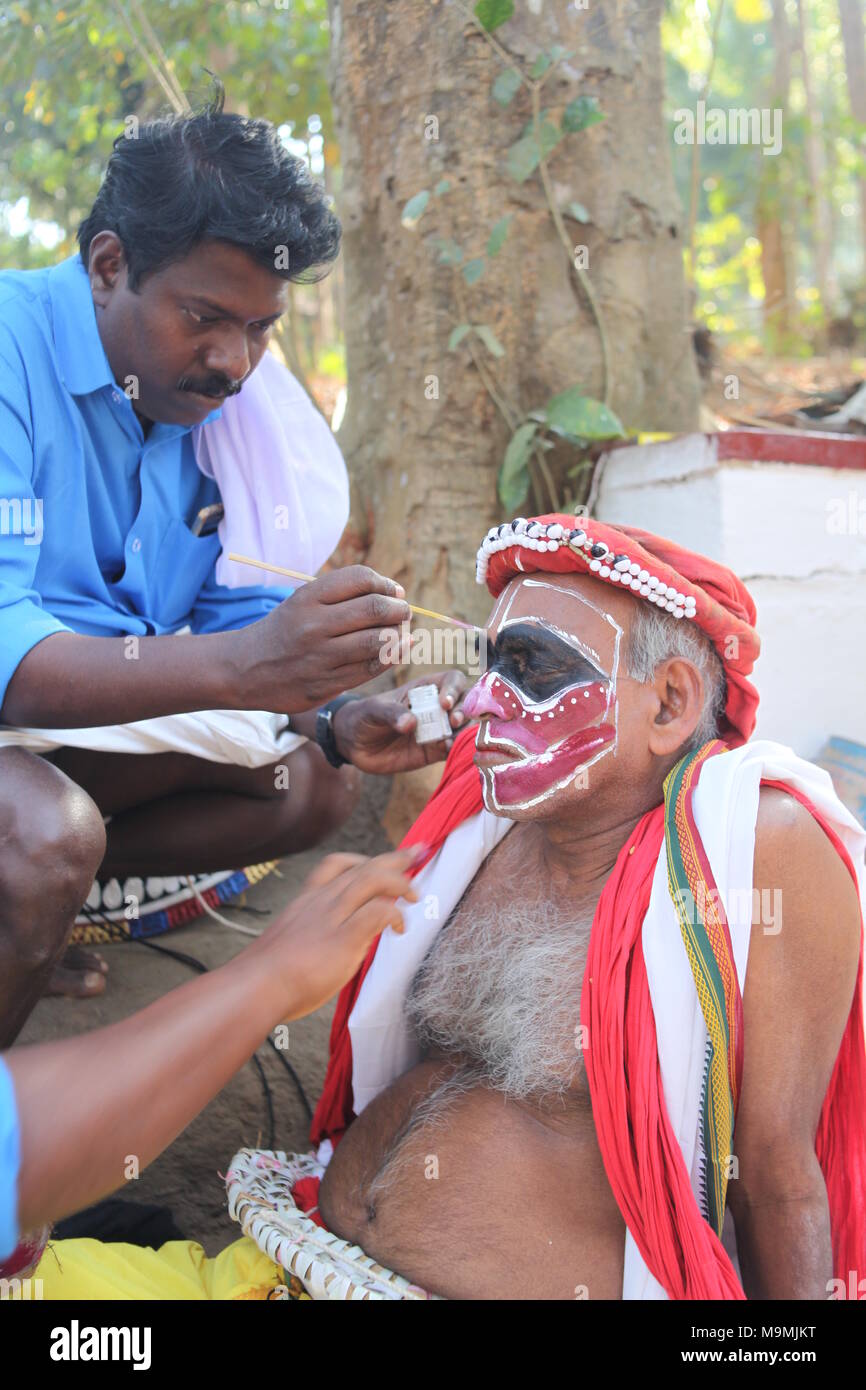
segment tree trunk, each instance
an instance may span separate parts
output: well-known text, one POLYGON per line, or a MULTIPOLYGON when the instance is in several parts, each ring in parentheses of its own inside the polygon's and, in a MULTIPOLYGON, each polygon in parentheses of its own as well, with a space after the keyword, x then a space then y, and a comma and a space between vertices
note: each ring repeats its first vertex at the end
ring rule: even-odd
POLYGON ((829 210, 830 196, 823 142, 821 109, 813 88, 807 41, 808 34, 804 0, 797 0, 798 39, 806 109, 805 152, 809 186, 809 202, 816 285, 818 289, 825 318, 830 318, 836 306, 837 291, 832 269, 832 247, 829 210))
MULTIPOLYGON (((857 122, 866 126, 866 43, 864 39, 864 26, 861 0, 839 0, 839 10, 845 58, 846 72, 851 112, 857 122)), ((862 271, 866 277, 866 175, 861 174, 858 180, 861 220, 862 271)))
MULTIPOLYGON (((788 244, 789 208, 785 178, 784 152, 762 159, 762 173, 758 196, 757 219, 765 293, 763 310, 764 334, 767 349, 775 355, 790 350, 793 337, 791 288, 792 280, 788 244)), ((772 0, 772 27, 774 51, 774 66, 769 106, 783 111, 783 124, 787 115, 790 78, 791 35, 784 0, 772 0)))
POLYGON ((344 179, 337 209, 343 221, 348 404, 339 439, 353 477, 353 515, 342 553, 345 561, 360 557, 403 582, 412 601, 464 617, 480 619, 489 605, 474 583, 474 554, 487 527, 504 519, 495 486, 510 430, 475 363, 506 410, 522 415, 574 383, 599 399, 605 390, 599 331, 548 208, 538 170, 519 184, 506 171, 506 153, 533 114, 526 88, 504 110, 491 96, 491 86, 512 60, 528 72, 540 51, 559 43, 573 55, 550 72, 541 99, 557 126, 566 105, 578 96, 597 95, 606 120, 562 139, 547 161, 552 196, 561 211, 573 200, 587 210, 586 224, 567 215, 567 238, 588 250, 587 276, 603 317, 609 347, 612 407, 627 424, 655 430, 692 428, 697 420, 697 380, 684 311, 681 214, 675 198, 662 105, 663 85, 659 30, 661 0, 593 0, 589 10, 550 0, 538 16, 524 6, 491 36, 506 54, 505 63, 459 0, 331 0, 333 92, 344 179), (512 214, 505 246, 474 285, 437 259, 437 239, 454 239, 469 258, 482 256, 494 224, 512 214), (495 358, 474 334, 449 353, 449 334, 464 319, 491 327, 505 354, 495 358), (408 199, 448 178, 450 190, 434 196, 413 231, 400 224, 408 199))

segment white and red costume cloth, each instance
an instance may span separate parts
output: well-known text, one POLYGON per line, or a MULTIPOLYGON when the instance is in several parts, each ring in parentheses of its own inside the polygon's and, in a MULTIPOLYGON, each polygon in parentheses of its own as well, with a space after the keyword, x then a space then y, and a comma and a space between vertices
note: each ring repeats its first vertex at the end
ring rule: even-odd
MULTIPOLYGON (((589 522, 576 545, 567 542, 574 518, 552 516, 532 525, 555 528, 556 547, 524 546, 515 538, 487 553, 484 576, 494 597, 514 575, 533 572, 588 572, 605 579, 590 563, 600 552, 625 562, 674 591, 678 611, 710 635, 725 666, 728 692, 722 738, 671 772, 665 803, 643 817, 625 844, 598 903, 591 933, 580 1011, 594 1120, 605 1169, 627 1227, 623 1290, 624 1298, 743 1298, 730 1216, 725 1214, 725 1165, 732 1143, 743 1055, 742 1000, 748 965, 756 819, 761 783, 781 786, 811 811, 843 859, 861 894, 866 834, 836 796, 829 775, 771 741, 750 743, 758 697, 748 678, 759 647, 751 598, 732 573, 659 537, 589 522), (671 889, 697 880, 700 911, 686 922, 671 889)), ((404 906, 405 934, 384 933, 340 998, 332 1027, 330 1064, 311 1134, 325 1160, 354 1116, 421 1058, 403 1013, 408 988, 430 945, 485 859, 513 824, 483 809, 480 775, 473 764, 473 729, 456 739, 440 786, 403 843, 425 842, 430 852, 416 875, 417 904, 404 906)), ((850 1270, 866 1276, 866 1055, 863 1030, 861 961, 845 1033, 823 1108, 815 1147, 828 1187, 835 1274, 850 1285, 850 1270)), ((315 1194, 295 1192, 300 1205, 311 1205, 315 1194)))

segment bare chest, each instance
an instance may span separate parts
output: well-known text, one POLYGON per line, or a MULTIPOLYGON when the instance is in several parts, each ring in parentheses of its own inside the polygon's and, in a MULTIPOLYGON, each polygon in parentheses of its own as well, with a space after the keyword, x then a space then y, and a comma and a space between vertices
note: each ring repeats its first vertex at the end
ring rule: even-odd
POLYGON ((410 987, 406 1015, 426 1056, 448 1056, 469 1068, 479 1083, 517 1099, 560 1097, 577 1086, 583 1089, 583 1070, 580 1052, 580 996, 595 902, 555 891, 540 865, 506 841, 485 865, 434 942, 410 987))

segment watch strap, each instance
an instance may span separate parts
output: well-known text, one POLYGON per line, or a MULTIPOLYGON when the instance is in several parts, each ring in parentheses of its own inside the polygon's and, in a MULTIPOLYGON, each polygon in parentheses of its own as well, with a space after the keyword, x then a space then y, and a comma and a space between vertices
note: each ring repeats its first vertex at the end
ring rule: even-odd
POLYGON ((333 725, 333 717, 342 705, 357 697, 345 694, 337 697, 323 706, 317 711, 315 729, 315 740, 330 765, 336 768, 346 765, 350 760, 343 757, 337 749, 333 725))

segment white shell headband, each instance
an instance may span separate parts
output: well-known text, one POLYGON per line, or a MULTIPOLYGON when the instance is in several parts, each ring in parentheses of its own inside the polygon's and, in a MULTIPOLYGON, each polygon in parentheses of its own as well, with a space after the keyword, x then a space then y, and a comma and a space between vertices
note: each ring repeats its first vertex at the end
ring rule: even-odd
POLYGON ((593 539, 583 527, 568 529, 558 522, 548 524, 517 518, 511 522, 490 529, 477 553, 476 581, 480 584, 486 583, 489 560, 494 553, 513 547, 554 552, 565 546, 586 563, 588 570, 599 578, 631 590, 679 619, 685 617, 694 619, 696 615, 696 598, 683 593, 633 559, 625 552, 614 553, 605 542, 593 539))

